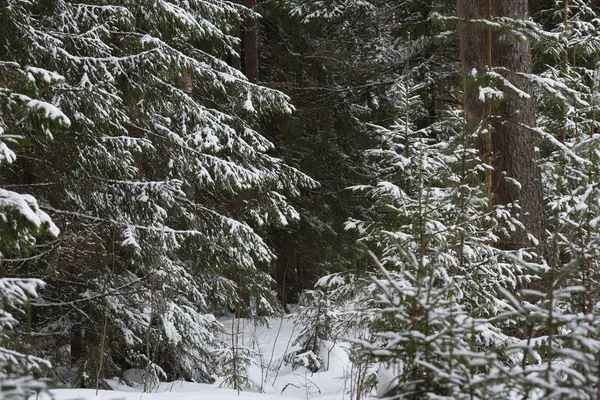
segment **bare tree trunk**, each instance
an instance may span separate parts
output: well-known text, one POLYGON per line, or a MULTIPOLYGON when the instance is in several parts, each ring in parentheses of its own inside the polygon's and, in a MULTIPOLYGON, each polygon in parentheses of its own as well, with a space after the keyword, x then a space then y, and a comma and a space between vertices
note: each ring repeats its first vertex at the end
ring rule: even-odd
MULTIPOLYGON (((508 88, 503 88, 504 97, 492 112, 479 98, 479 87, 472 79, 467 78, 465 101, 467 122, 472 128, 482 120, 487 121, 492 131, 491 140, 492 164, 494 168, 492 175, 491 190, 495 204, 508 204, 518 201, 520 209, 513 210, 514 215, 518 216, 530 234, 542 243, 544 236, 541 174, 535 159, 534 140, 532 132, 521 124, 535 127, 535 115, 532 97, 523 96, 508 88), (520 188, 511 182, 507 177, 520 182, 520 188)), ((507 17, 517 19, 526 19, 528 14, 528 0, 457 0, 458 17, 463 19, 460 23, 460 44, 463 73, 468 77, 474 68, 481 70, 486 68, 490 63, 493 68, 501 67, 510 72, 502 72, 505 78, 525 93, 532 94, 531 84, 527 79, 517 75, 518 72, 531 72, 531 54, 529 44, 526 40, 518 40, 513 37, 501 39, 498 31, 492 31, 489 37, 487 28, 481 24, 468 21, 480 18, 486 19, 490 13, 492 17, 507 17)), ((499 246, 511 248, 532 245, 523 234, 516 234, 499 246)))
MULTIPOLYGON (((183 71, 179 80, 177 84, 180 89, 189 94, 193 92, 194 85, 193 78, 192 74, 188 71, 183 71)), ((186 184, 183 188, 183 192, 184 191, 188 200, 195 201, 196 197, 195 187, 186 184)))
POLYGON ((188 93, 191 93, 193 89, 193 82, 192 75, 187 71, 183 71, 185 72, 182 72, 179 85, 182 90, 188 93))
MULTIPOLYGON (((238 55, 231 55, 230 58, 230 66, 236 69, 241 70, 241 60, 240 58, 241 50, 240 46, 236 46, 239 48, 236 48, 238 55)), ((235 37, 240 38, 241 35, 241 31, 239 26, 233 30, 232 35, 235 37)))
MULTIPOLYGON (((257 20, 254 18, 248 18, 245 23, 244 30, 244 72, 249 81, 255 83, 258 81, 258 60, 257 37, 257 20)), ((256 6, 256 0, 244 0, 244 5, 248 8, 253 10, 256 6)))

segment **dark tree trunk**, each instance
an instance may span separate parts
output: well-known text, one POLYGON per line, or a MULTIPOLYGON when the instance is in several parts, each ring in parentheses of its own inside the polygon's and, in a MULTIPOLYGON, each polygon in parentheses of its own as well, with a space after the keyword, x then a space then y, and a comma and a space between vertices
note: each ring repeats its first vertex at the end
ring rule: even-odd
POLYGON ((529 15, 530 15, 535 19, 540 11, 552 9, 554 6, 554 1, 552 0, 530 0, 528 1, 529 9, 529 15))
MULTIPOLYGON (((244 30, 244 72, 249 81, 254 83, 258 81, 258 60, 257 37, 257 20, 254 18, 248 18, 245 23, 244 30)), ((244 0, 244 5, 248 8, 253 10, 256 6, 256 0, 244 0)))
MULTIPOLYGON (((188 71, 183 71, 179 80, 177 83, 178 87, 185 92, 191 94, 193 91, 194 85, 193 78, 192 74, 188 71)), ((195 187, 191 185, 185 185, 183 188, 184 191, 188 200, 195 201, 196 196, 195 187)), ((143 168, 141 165, 138 169, 139 173, 143 173, 143 168)), ((143 180, 143 176, 139 176, 138 179, 143 180)))
POLYGON ((85 367, 82 362, 85 358, 86 347, 84 334, 85 330, 80 327, 72 327, 70 333, 70 361, 71 367, 76 369, 78 376, 78 380, 72 383, 76 387, 84 388, 86 386, 83 372, 85 367))
MULTIPOLYGON (((465 101, 467 124, 473 127, 483 120, 487 120, 492 131, 491 139, 492 163, 494 170, 491 177, 491 190, 495 204, 509 204, 518 200, 521 210, 513 210, 531 234, 542 243, 544 236, 541 174, 535 159, 534 140, 532 132, 519 124, 535 126, 535 116, 532 96, 521 96, 509 88, 502 88, 505 96, 494 108, 488 121, 489 108, 479 100, 479 88, 471 79, 467 78, 465 101), (520 189, 504 177, 511 177, 520 183, 520 189)), ((468 78, 473 69, 483 70, 491 63, 492 68, 501 67, 511 72, 502 72, 505 78, 525 93, 532 94, 531 82, 515 73, 522 72, 531 72, 531 55, 529 42, 512 37, 500 39, 500 33, 493 30, 488 39, 488 29, 482 25, 467 21, 479 18, 487 18, 490 10, 492 17, 508 17, 516 19, 526 19, 528 14, 528 4, 527 0, 472 0, 457 0, 457 9, 459 17, 464 19, 460 22, 460 49, 463 72, 468 78)), ((532 245, 523 234, 517 234, 499 246, 510 248, 532 245)))
MULTIPOLYGON (((237 47, 238 55, 231 55, 230 58, 230 62, 229 60, 230 66, 231 66, 236 69, 241 70, 241 58, 240 60, 241 49, 238 45, 237 47)), ((239 27, 238 27, 233 30, 232 35, 235 37, 240 38, 241 34, 241 31, 239 27)))

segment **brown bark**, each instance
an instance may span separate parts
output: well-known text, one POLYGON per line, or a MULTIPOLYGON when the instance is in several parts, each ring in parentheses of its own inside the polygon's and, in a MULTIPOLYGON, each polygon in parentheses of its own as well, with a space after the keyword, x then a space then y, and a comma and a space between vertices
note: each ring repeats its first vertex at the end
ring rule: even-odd
POLYGON ((181 76, 179 85, 182 90, 187 93, 191 93, 193 89, 193 82, 192 75, 188 71, 184 71, 181 76))
MULTIPOLYGON (((490 2, 481 0, 457 0, 457 10, 460 21, 460 49, 463 71, 467 79, 465 102, 467 122, 472 128, 483 120, 487 121, 492 132, 491 140, 492 162, 494 169, 492 176, 492 192, 494 204, 509 204, 518 200, 521 210, 513 210, 525 226, 529 233, 542 242, 544 236, 541 174, 535 159, 534 140, 533 134, 528 128, 521 125, 535 126, 535 115, 532 97, 521 96, 509 88, 503 87, 504 98, 490 110, 479 98, 479 87, 469 76, 474 67, 481 71, 488 67, 488 51, 491 50, 491 67, 502 68, 510 72, 501 72, 507 80, 524 92, 532 94, 531 82, 515 73, 522 72, 531 72, 532 63, 529 43, 506 34, 501 38, 501 32, 493 30, 488 44, 488 30, 484 25, 468 21, 480 18, 487 19, 490 5, 492 17, 508 17, 516 19, 526 19, 528 14, 528 0, 491 0, 490 2), (521 185, 520 189, 504 177, 515 178, 521 185)), ((499 246, 510 248, 531 245, 523 234, 516 234, 499 246)))
MULTIPOLYGON (((248 18, 245 23, 244 30, 244 72, 249 81, 255 83, 258 81, 258 60, 257 37, 257 30, 258 26, 256 18, 248 18)), ((248 8, 253 10, 256 6, 256 0, 244 0, 244 5, 248 8)))

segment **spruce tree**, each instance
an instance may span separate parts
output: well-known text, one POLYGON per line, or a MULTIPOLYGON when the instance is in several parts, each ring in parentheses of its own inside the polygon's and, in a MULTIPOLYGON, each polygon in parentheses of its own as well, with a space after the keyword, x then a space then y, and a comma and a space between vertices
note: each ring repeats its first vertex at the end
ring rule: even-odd
MULTIPOLYGON (((46 383, 38 379, 41 373, 50 366, 49 362, 32 354, 31 337, 22 333, 31 330, 31 320, 19 325, 19 319, 24 316, 31 318, 30 302, 37 296, 37 290, 45 286, 42 280, 15 277, 9 263, 22 263, 35 257, 35 248, 43 247, 43 237, 56 237, 60 232, 47 213, 42 210, 36 198, 26 192, 30 182, 9 186, 5 180, 0 180, 0 397, 11 399, 23 399, 46 388, 46 383)), ((46 141, 70 125, 70 119, 52 103, 52 94, 56 85, 64 81, 64 77, 51 68, 45 69, 42 61, 45 55, 41 49, 47 48, 53 43, 50 39, 34 29, 39 25, 39 19, 32 11, 37 2, 23 1, 13 1, 0 7, 0 17, 3 40, 0 50, 0 168, 2 175, 13 173, 17 167, 17 154, 28 156, 28 144, 37 139, 46 141)))
MULTIPOLYGON (((51 100, 72 120, 69 130, 49 145, 33 140, 31 151, 36 161, 19 164, 18 169, 25 172, 62 232, 62 238, 46 256, 25 264, 27 277, 48 277, 44 296, 33 303, 34 330, 55 337, 54 350, 71 345, 67 358, 59 349, 49 352, 57 363, 68 359, 78 375, 77 384, 97 385, 98 378, 132 367, 143 369, 149 375, 210 381, 216 365, 214 349, 223 346, 219 332, 223 329, 212 314, 230 308, 246 315, 268 315, 278 311, 278 304, 272 292, 268 267, 275 256, 261 235, 270 226, 284 226, 299 217, 286 198, 297 194, 297 187, 314 185, 311 179, 269 154, 273 145, 254 129, 261 118, 293 110, 284 94, 248 82, 243 74, 220 60, 234 51, 235 38, 228 35, 232 27, 254 14, 239 4, 199 1, 82 3, 68 1, 44 2, 39 8, 38 32, 50 41, 42 66, 51 66, 65 78, 56 88, 51 100)), ((17 173, 6 178, 10 183, 21 181, 17 173)), ((6 264, 10 271, 17 264, 6 264)))

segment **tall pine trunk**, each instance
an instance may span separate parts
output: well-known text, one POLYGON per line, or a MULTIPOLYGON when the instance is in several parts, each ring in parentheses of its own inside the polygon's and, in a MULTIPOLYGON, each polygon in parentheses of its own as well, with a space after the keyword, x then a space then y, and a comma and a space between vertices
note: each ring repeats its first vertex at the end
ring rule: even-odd
MULTIPOLYGON (((255 83, 258 81, 258 60, 257 37, 257 20, 254 18, 248 18, 245 23, 244 30, 244 72, 249 81, 255 83)), ((253 10, 256 6, 256 0, 244 0, 244 5, 248 8, 253 10)))
MULTIPOLYGON (((516 75, 520 72, 529 73, 532 67, 530 47, 528 42, 522 39, 518 40, 513 35, 503 35, 497 30, 488 31, 487 27, 480 23, 470 22, 475 19, 487 19, 489 15, 496 17, 507 17, 515 19, 526 19, 528 15, 528 0, 457 0, 457 9, 460 20, 460 50, 463 72, 467 78, 465 101, 467 122, 472 129, 483 120, 491 129, 491 159, 494 170, 491 177, 491 193, 494 204, 509 204, 518 200, 521 210, 514 210, 514 214, 518 216, 530 234, 542 243, 544 236, 542 187, 541 174, 535 159, 534 138, 532 132, 520 124, 535 127, 535 116, 531 84, 526 78, 516 75), (479 98, 479 86, 469 77, 474 68, 481 72, 489 66, 505 68, 501 73, 509 81, 530 97, 520 95, 509 88, 503 87, 504 98, 493 106, 484 104, 479 98), (509 180, 505 177, 513 178, 520 183, 520 188, 509 180)), ((505 248, 513 248, 531 245, 524 234, 517 234, 499 245, 505 248)))

